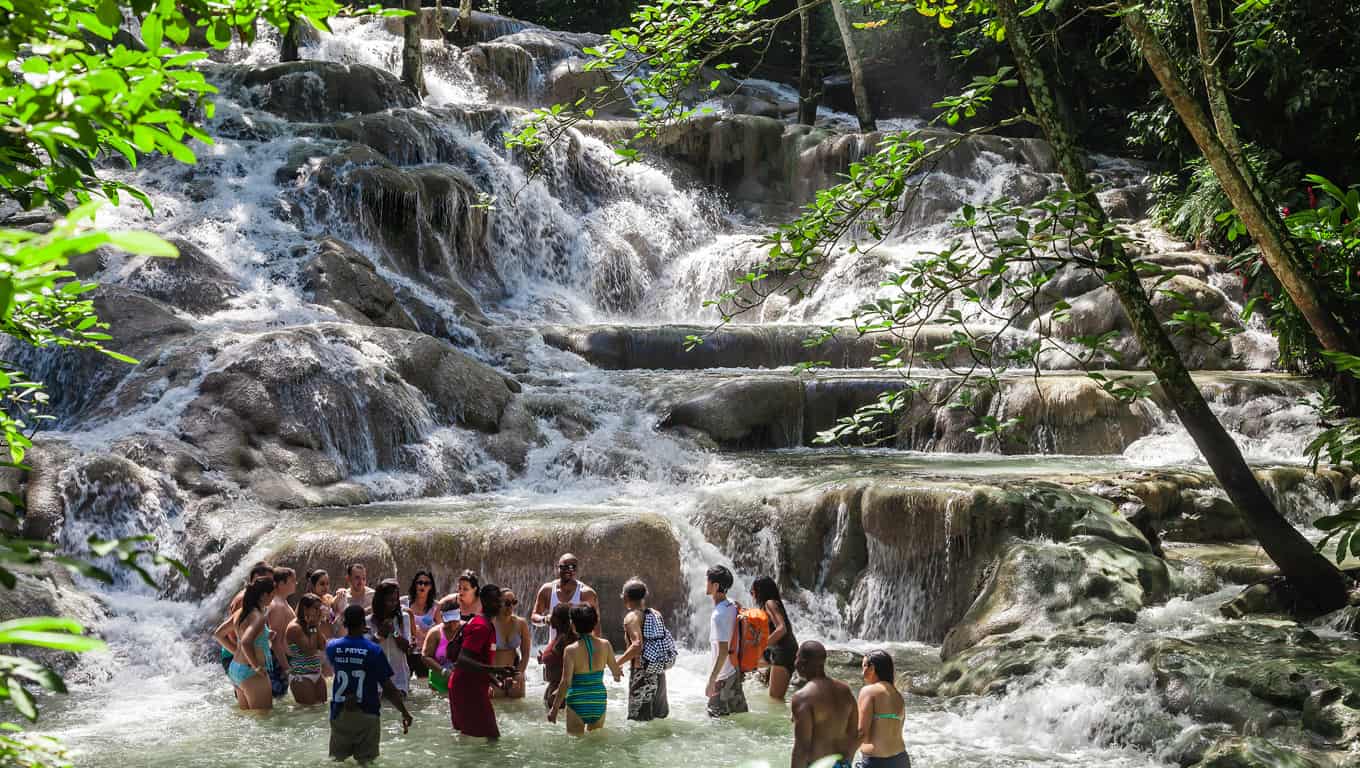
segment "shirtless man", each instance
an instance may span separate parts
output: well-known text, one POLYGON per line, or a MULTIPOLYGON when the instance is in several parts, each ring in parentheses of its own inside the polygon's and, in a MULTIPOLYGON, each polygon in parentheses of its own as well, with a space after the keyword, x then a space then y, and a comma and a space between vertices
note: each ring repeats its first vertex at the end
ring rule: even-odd
MULTIPOLYGON (((538 592, 530 620, 534 626, 544 626, 548 624, 554 606, 560 603, 571 605, 589 605, 595 608, 598 617, 600 609, 596 591, 576 578, 580 563, 574 554, 566 553, 561 556, 557 564, 558 579, 543 584, 538 592)), ((596 637, 600 636, 602 621, 597 623, 592 633, 596 637)), ((555 631, 550 628, 549 643, 555 638, 555 631)))
POLYGON ((297 616, 287 600, 296 592, 298 582, 295 570, 285 567, 275 567, 272 574, 276 584, 275 597, 267 615, 267 623, 271 631, 271 648, 274 662, 270 674, 272 691, 275 698, 283 697, 289 690, 289 674, 286 636, 287 628, 297 616))
POLYGON ((344 608, 351 604, 359 604, 367 613, 371 612, 371 608, 374 590, 367 586, 367 574, 365 565, 354 563, 346 568, 347 587, 336 590, 335 597, 332 603, 332 609, 336 617, 335 627, 337 632, 337 636, 342 636, 344 631, 343 622, 344 608))
POLYGON ((793 696, 791 707, 794 726, 794 744, 791 760, 791 768, 806 768, 819 760, 829 756, 836 756, 836 768, 848 768, 859 742, 857 702, 848 685, 825 676, 826 650, 818 641, 806 641, 800 646, 795 661, 796 671, 809 682, 793 696))

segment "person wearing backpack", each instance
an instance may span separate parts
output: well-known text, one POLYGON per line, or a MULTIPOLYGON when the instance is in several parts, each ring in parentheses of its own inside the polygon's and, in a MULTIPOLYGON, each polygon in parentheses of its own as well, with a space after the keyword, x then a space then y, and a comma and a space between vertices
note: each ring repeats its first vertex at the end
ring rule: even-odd
POLYGON ((629 677, 628 720, 643 721, 667 718, 669 711, 666 689, 665 672, 674 665, 678 652, 672 636, 666 627, 659 612, 646 606, 647 585, 639 579, 633 578, 624 585, 621 596, 627 613, 624 620, 625 638, 629 645, 619 659, 620 665, 631 662, 629 677))

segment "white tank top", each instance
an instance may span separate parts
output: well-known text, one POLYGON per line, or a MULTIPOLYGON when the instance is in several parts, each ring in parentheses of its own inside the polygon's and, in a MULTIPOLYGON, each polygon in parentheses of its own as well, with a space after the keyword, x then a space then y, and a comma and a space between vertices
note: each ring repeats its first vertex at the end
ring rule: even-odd
MULTIPOLYGON (((550 617, 554 608, 561 602, 558 598, 558 588, 560 585, 560 580, 554 580, 550 595, 549 613, 550 617)), ((572 597, 566 604, 573 606, 584 604, 582 597, 582 584, 578 580, 575 592, 572 597)), ((551 646, 555 639, 556 635, 556 631, 552 628, 550 622, 548 645, 551 646)))

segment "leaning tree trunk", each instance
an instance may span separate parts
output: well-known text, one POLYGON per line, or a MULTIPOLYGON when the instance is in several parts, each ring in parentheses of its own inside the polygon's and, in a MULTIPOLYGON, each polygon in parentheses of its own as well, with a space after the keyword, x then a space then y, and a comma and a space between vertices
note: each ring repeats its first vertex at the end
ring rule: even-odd
POLYGON ((415 92, 417 96, 422 96, 426 93, 423 76, 423 59, 421 43, 421 0, 403 0, 403 8, 414 15, 405 16, 403 26, 402 69, 401 80, 415 92))
POLYGON ((472 20, 473 0, 461 0, 459 9, 458 26, 459 35, 464 43, 470 42, 470 37, 472 20))
POLYGON ((1356 355, 1360 353, 1360 342, 1328 308, 1325 297, 1308 277, 1303 267, 1305 262, 1297 252, 1274 212, 1258 200, 1253 188, 1214 131, 1208 117, 1180 77, 1168 53, 1140 10, 1133 8, 1122 13, 1123 23, 1137 43, 1145 60, 1158 80, 1164 93, 1193 137, 1265 260, 1324 348, 1356 355))
POLYGON ((1213 28, 1207 0, 1190 0, 1203 77, 1211 113, 1220 141, 1262 207, 1270 209, 1270 202, 1265 196, 1247 157, 1232 117, 1227 88, 1220 59, 1228 51, 1213 28))
POLYGON ((860 130, 867 132, 876 130, 876 123, 867 90, 862 60, 853 36, 854 28, 844 4, 843 0, 831 0, 831 4, 847 57, 851 80, 852 91, 860 130))
POLYGON ((298 25, 302 20, 295 18, 290 21, 286 32, 281 36, 279 56, 281 62, 299 61, 300 57, 298 38, 298 25))
POLYGON ((811 62, 811 0, 801 0, 799 7, 800 54, 798 120, 800 124, 810 126, 815 124, 818 95, 813 77, 813 70, 811 62))
MULTIPOLYGON (((1245 461, 1239 449, 1209 407, 1155 313, 1132 261, 1117 242, 1107 237, 1099 237, 1099 255, 1107 279, 1130 320, 1133 329, 1166 396, 1232 502, 1239 508, 1264 550, 1316 611, 1326 611, 1345 606, 1349 580, 1280 514, 1245 461)), ((1042 64, 1024 32, 1016 0, 997 0, 997 7, 1021 75, 1044 132, 1052 146, 1061 173, 1071 192, 1086 205, 1095 219, 1091 227, 1102 230, 1109 224, 1082 161, 1081 153, 1057 103, 1042 64)))

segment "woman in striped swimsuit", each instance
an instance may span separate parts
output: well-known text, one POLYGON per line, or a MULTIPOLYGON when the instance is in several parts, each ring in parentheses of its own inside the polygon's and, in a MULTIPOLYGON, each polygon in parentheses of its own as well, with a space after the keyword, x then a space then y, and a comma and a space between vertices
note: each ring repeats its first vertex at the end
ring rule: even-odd
POLYGON ((326 682, 323 676, 322 658, 324 649, 330 637, 330 625, 326 618, 327 610, 322 598, 309 592, 299 599, 297 617, 288 625, 285 635, 290 682, 290 689, 296 702, 305 706, 325 703, 327 699, 326 682))
POLYGON ((591 636, 598 621, 598 614, 593 606, 586 604, 573 607, 571 613, 572 625, 580 639, 566 648, 561 680, 570 682, 568 687, 559 686, 557 697, 548 715, 549 722, 556 722, 557 713, 566 705, 567 713, 567 732, 572 735, 582 735, 586 730, 595 731, 605 726, 607 694, 603 680, 603 673, 606 666, 610 669, 616 682, 622 681, 622 670, 618 664, 612 647, 608 640, 591 636))

